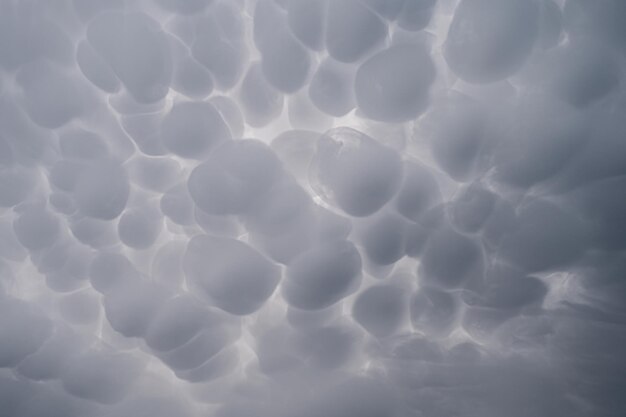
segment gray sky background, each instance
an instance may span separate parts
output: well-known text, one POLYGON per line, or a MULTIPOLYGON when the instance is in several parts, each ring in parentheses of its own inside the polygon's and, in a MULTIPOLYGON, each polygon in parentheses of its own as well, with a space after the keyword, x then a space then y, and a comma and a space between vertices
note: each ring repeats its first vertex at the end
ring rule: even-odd
POLYGON ((626 415, 626 46, 626 1, 617 0, 0 0, 0 417, 622 417, 626 415))

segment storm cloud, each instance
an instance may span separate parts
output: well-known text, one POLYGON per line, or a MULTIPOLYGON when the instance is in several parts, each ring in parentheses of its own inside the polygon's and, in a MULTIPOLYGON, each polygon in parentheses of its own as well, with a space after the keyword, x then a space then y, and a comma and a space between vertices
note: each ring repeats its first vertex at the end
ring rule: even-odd
POLYGON ((0 0, 0 417, 543 417, 621 417, 626 415, 626 48, 626 2, 619 0, 0 0))

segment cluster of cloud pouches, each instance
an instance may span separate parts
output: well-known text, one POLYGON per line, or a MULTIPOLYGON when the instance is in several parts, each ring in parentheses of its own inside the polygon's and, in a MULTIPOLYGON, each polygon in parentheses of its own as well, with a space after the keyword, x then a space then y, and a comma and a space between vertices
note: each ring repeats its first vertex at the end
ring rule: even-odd
POLYGON ((358 417, 620 417, 626 415, 626 97, 623 85, 626 57, 626 2, 619 0, 0 0, 0 415, 10 417, 358 417))

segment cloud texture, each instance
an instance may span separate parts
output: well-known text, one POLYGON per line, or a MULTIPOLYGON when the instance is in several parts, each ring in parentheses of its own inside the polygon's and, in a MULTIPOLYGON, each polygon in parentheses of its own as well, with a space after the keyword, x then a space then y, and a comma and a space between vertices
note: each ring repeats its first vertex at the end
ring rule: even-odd
POLYGON ((0 0, 0 416, 5 417, 541 417, 626 416, 626 227, 626 2, 617 0, 0 0))

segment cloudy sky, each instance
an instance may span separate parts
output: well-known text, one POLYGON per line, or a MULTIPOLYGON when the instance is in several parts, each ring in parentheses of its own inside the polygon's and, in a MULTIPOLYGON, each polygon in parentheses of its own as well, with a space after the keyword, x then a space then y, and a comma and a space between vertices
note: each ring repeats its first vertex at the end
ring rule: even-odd
POLYGON ((626 1, 613 0, 0 0, 0 417, 624 417, 626 407, 626 1))

